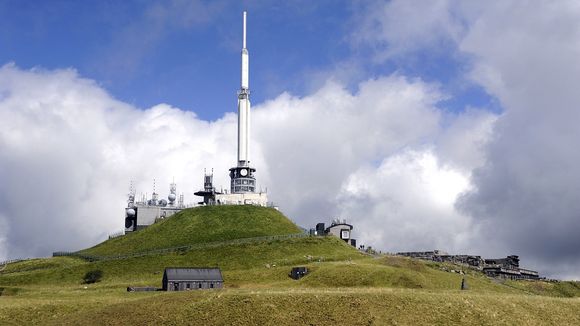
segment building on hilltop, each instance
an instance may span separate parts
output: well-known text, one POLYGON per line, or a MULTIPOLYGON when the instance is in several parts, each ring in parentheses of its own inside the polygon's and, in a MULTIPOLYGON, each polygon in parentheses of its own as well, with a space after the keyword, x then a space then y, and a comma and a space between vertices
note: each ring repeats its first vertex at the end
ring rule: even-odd
POLYGON ((189 267, 187 268, 165 268, 162 283, 162 289, 165 291, 180 291, 206 289, 223 288, 223 277, 219 268, 201 268, 189 267))
POLYGON ((174 182, 170 184, 170 192, 167 199, 160 199, 155 188, 155 179, 154 181, 153 192, 149 200, 146 195, 141 195, 141 200, 137 201, 135 197, 135 192, 131 184, 127 204, 125 211, 125 232, 137 231, 154 223, 158 220, 166 218, 171 216, 185 208, 183 196, 182 194, 178 196, 176 190, 176 185, 174 182))
POLYGON ((510 255, 505 258, 497 259, 485 259, 485 264, 483 268, 484 273, 489 276, 493 277, 511 279, 538 279, 540 274, 536 271, 525 269, 519 267, 519 263, 520 259, 517 255, 510 255))
POLYGON ((342 220, 335 219, 329 227, 325 229, 325 233, 328 234, 336 236, 348 243, 351 239, 351 232, 353 228, 354 227, 350 224, 346 224, 346 220, 342 220))
POLYGON ((317 223, 315 228, 310 229, 310 234, 316 236, 316 235, 321 236, 331 235, 335 236, 348 243, 355 247, 356 247, 356 239, 352 239, 352 235, 353 225, 346 223, 346 220, 334 219, 329 227, 325 228, 325 223, 317 223))
POLYGON ((437 250, 432 251, 416 252, 400 252, 396 255, 438 262, 446 262, 473 268, 482 271, 488 276, 496 278, 511 279, 539 279, 539 273, 536 271, 520 268, 519 263, 519 257, 516 255, 512 255, 499 259, 484 259, 480 256, 468 255, 450 255, 444 252, 437 250))

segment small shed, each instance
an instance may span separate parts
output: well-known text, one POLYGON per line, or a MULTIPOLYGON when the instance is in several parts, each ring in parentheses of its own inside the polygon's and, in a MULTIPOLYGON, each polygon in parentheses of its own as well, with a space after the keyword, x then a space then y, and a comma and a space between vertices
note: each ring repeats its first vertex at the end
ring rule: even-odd
POLYGON ((293 267, 291 271, 289 276, 294 279, 297 280, 303 277, 307 274, 308 274, 308 269, 305 267, 293 267))
POLYGON ((223 277, 219 268, 203 268, 190 267, 186 268, 165 268, 162 287, 164 291, 180 291, 204 289, 223 288, 223 277))

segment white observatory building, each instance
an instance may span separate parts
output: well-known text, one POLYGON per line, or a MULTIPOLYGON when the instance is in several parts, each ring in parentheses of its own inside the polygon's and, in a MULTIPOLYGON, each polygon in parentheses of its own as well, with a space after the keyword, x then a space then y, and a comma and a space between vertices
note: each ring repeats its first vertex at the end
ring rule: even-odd
POLYGON ((154 223, 158 220, 169 217, 185 208, 183 195, 177 195, 176 189, 176 185, 174 182, 170 184, 170 192, 167 199, 160 199, 155 189, 155 179, 154 181, 153 192, 149 200, 145 194, 140 200, 136 200, 135 191, 131 185, 128 197, 127 206, 125 209, 125 233, 139 230, 148 226, 154 223))
POLYGON ((238 138, 237 165, 229 169, 229 173, 231 180, 230 193, 222 194, 215 194, 215 204, 247 204, 265 206, 267 205, 267 194, 264 192, 257 192, 257 188, 255 175, 256 169, 250 166, 250 123, 251 111, 249 83, 249 53, 246 46, 246 18, 247 14, 244 10, 243 15, 243 37, 241 55, 241 87, 238 93, 238 138))

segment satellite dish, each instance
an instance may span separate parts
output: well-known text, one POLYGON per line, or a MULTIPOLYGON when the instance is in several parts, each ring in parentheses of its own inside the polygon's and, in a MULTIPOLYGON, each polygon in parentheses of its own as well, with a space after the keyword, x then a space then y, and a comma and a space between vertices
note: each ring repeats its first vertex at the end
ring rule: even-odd
POLYGON ((126 218, 125 221, 125 227, 126 229, 133 228, 133 220, 129 218, 126 218))

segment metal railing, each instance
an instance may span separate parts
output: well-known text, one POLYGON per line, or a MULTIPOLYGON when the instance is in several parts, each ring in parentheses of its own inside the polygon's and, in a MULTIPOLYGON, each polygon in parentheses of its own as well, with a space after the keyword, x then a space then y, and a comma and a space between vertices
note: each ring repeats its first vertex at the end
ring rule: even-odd
POLYGON ((28 260, 31 258, 26 258, 24 259, 14 259, 2 261, 0 263, 0 272, 4 271, 8 265, 9 264, 24 261, 28 260))
POLYGON ((125 235, 125 231, 121 230, 123 231, 119 231, 109 235, 108 238, 109 240, 112 239, 125 235))

